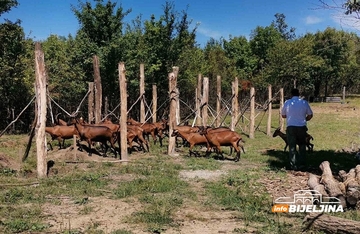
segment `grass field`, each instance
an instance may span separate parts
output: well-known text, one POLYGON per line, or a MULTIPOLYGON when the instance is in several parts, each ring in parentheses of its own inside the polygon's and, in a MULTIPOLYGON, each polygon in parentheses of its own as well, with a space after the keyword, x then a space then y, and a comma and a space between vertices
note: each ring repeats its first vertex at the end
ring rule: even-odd
MULTIPOLYGON (((283 152, 284 143, 280 137, 274 138, 265 134, 268 112, 258 114, 255 125, 259 127, 256 131, 254 139, 249 139, 246 132, 243 133, 246 153, 242 154, 239 162, 235 162, 230 159, 219 160, 214 157, 188 157, 188 148, 178 148, 179 156, 168 156, 166 147, 161 148, 151 143, 151 153, 130 153, 128 164, 118 163, 114 158, 105 158, 95 155, 89 158, 85 152, 75 152, 71 147, 72 141, 67 142, 68 149, 48 151, 48 158, 56 164, 50 169, 48 178, 39 180, 36 176, 36 150, 34 144, 27 161, 21 162, 28 139, 28 135, 5 135, 0 138, 0 218, 0 233, 108 233, 115 234, 148 233, 301 233, 304 227, 302 220, 306 214, 271 213, 272 200, 282 196, 290 196, 299 189, 307 189, 307 176, 294 174, 284 169, 287 162, 287 152, 283 152)), ((307 155, 309 172, 320 174, 319 166, 322 161, 329 161, 335 175, 340 170, 349 170, 358 164, 354 156, 360 147, 360 97, 348 97, 345 104, 337 103, 311 103, 315 116, 308 124, 309 132, 314 138, 314 152, 307 155)), ((351 210, 335 215, 360 221, 360 215, 358 211, 351 210)), ((275 130, 279 124, 278 108, 272 110, 272 129, 275 130)), ((315 230, 305 230, 304 233, 322 233, 315 230)), ((237 130, 245 129, 246 123, 237 130)))

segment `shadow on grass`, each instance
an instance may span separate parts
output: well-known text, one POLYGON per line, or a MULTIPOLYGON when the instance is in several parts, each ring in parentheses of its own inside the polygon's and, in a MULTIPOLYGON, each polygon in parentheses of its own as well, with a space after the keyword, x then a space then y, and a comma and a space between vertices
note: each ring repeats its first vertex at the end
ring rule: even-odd
MULTIPOLYGON (((306 153, 307 167, 305 171, 320 175, 322 172, 319 167, 323 161, 329 161, 331 169, 334 174, 338 174, 339 170, 345 170, 347 173, 350 169, 355 168, 355 166, 360 163, 355 159, 355 153, 341 152, 337 152, 330 150, 326 151, 323 150, 319 151, 310 152, 306 153)), ((289 160, 289 152, 270 150, 265 153, 270 157, 267 162, 272 170, 279 170, 287 167, 289 160)))
MULTIPOLYGON (((98 149, 94 147, 94 146, 90 149, 87 144, 83 144, 79 143, 77 146, 79 151, 84 151, 88 153, 89 153, 90 151, 93 156, 94 154, 101 157, 104 157, 103 154, 103 149, 98 149)), ((114 153, 111 148, 110 146, 107 151, 107 155, 106 157, 115 157, 114 153)), ((115 147, 115 151, 117 152, 117 156, 119 153, 119 148, 115 147)))

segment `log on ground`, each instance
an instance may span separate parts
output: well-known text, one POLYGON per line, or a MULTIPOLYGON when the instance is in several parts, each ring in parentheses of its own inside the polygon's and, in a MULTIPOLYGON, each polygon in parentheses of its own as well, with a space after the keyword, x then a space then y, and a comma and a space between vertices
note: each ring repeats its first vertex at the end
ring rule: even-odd
POLYGON ((356 234, 360 233, 360 222, 352 220, 336 217, 322 213, 309 213, 304 219, 304 224, 306 224, 306 226, 305 231, 311 229, 319 230, 323 231, 327 233, 346 234, 356 234))

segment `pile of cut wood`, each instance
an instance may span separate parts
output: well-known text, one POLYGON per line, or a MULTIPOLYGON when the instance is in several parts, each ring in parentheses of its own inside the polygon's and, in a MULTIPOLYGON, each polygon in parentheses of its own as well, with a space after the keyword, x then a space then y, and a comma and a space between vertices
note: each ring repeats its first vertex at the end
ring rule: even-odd
MULTIPOLYGON (((319 176, 309 173, 308 184, 311 190, 317 190, 322 196, 322 201, 330 201, 326 198, 338 198, 337 202, 342 206, 345 212, 349 209, 355 209, 360 210, 360 164, 348 172, 341 170, 338 176, 334 177, 330 167, 329 161, 325 161, 319 165, 323 175, 319 176)), ((329 233, 360 233, 360 222, 336 217, 325 214, 311 213, 305 218, 306 223, 316 229, 320 229, 329 233)))
POLYGON ((308 185, 312 190, 316 190, 322 194, 323 199, 327 197, 335 197, 339 199, 343 208, 350 208, 360 209, 360 165, 358 165, 352 169, 347 172, 343 170, 339 171, 339 174, 337 178, 334 177, 330 167, 330 163, 327 161, 325 161, 320 164, 320 168, 322 171, 322 175, 318 176, 310 173, 308 180, 308 185))

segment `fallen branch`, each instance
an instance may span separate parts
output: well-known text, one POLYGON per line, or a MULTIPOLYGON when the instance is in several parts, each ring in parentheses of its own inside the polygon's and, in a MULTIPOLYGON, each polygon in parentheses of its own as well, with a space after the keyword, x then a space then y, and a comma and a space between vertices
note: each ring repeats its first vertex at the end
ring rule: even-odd
POLYGON ((304 222, 306 225, 306 227, 304 231, 308 230, 311 228, 324 231, 327 233, 346 234, 356 234, 360 233, 360 222, 342 218, 332 216, 322 213, 310 213, 304 218, 304 222))
POLYGON ((5 187, 20 186, 32 186, 41 184, 38 182, 32 182, 34 183, 30 183, 16 184, 0 184, 0 187, 5 187))

